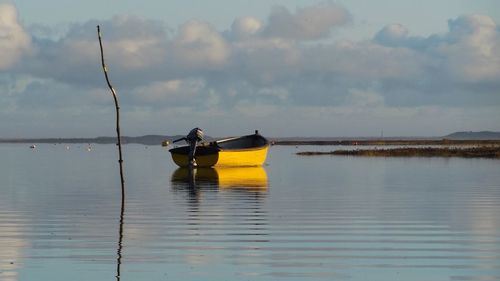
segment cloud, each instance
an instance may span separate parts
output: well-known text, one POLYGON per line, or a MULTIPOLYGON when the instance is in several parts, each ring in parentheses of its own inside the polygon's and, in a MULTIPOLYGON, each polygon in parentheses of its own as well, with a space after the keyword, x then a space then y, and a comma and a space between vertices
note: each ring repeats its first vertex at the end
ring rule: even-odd
POLYGON ((205 88, 205 81, 202 79, 178 79, 172 80, 154 82, 146 86, 137 88, 133 90, 134 101, 138 104, 147 104, 151 105, 158 104, 163 104, 170 107, 173 106, 192 106, 200 102, 205 102, 207 97, 202 95, 205 88))
POLYGON ((343 25, 350 21, 351 16, 348 11, 341 6, 330 1, 327 1, 319 4, 298 9, 295 14, 291 14, 286 7, 275 7, 269 17, 267 24, 262 32, 265 36, 301 40, 311 40, 320 39, 328 36, 332 29, 335 27, 343 25))
POLYGON ((238 74, 239 78, 243 78, 253 84, 268 86, 281 80, 289 78, 294 75, 298 71, 300 71, 301 53, 300 47, 296 43, 286 40, 274 38, 263 38, 259 37, 251 40, 247 40, 243 42, 237 42, 233 43, 233 60, 231 72, 238 74))
POLYGON ((391 24, 386 26, 375 35, 374 41, 383 45, 394 47, 405 46, 407 43, 409 30, 401 24, 391 24))
POLYGON ((167 59, 168 48, 166 31, 162 23, 130 16, 116 16, 110 20, 101 22, 91 21, 80 24, 74 24, 69 27, 66 34, 57 39, 33 37, 33 55, 25 60, 18 68, 19 72, 46 79, 51 79, 81 87, 102 85, 103 80, 96 26, 100 24, 103 37, 103 43, 106 63, 112 77, 118 77, 114 81, 126 86, 139 83, 155 73, 155 67, 164 64, 167 59), (146 75, 138 76, 139 71, 146 75))
POLYGON ((239 18, 234 21, 231 27, 231 36, 236 40, 241 40, 246 39, 257 34, 262 30, 263 24, 259 19, 252 17, 245 17, 239 18))
POLYGON ((500 35, 496 24, 490 17, 482 15, 466 15, 453 20, 448 21, 450 31, 447 36, 450 43, 442 46, 438 51, 447 58, 447 70, 457 79, 463 79, 467 81, 496 80, 500 77, 500 35))
MULTIPOLYGON (((113 51, 107 53, 107 57, 118 67, 133 71, 143 70, 166 62, 168 48, 167 41, 167 34, 162 23, 160 22, 129 16, 116 16, 109 22, 105 22, 102 28, 110 28, 105 32, 106 36, 104 39, 107 44, 105 48, 113 51)), ((91 47, 95 41, 95 34, 89 38, 90 43, 85 39, 82 43, 78 40, 68 40, 76 46, 70 48, 90 56, 95 57, 95 51, 88 54, 85 53, 85 47, 91 47)), ((77 29, 82 30, 82 28, 77 29)))
POLYGON ((23 28, 18 21, 16 8, 13 5, 9 4, 0 3, 0 70, 7 70, 17 63, 23 55, 29 52, 31 48, 31 39, 29 34, 23 28))
POLYGON ((192 20, 182 25, 181 25, 176 35, 173 39, 172 46, 173 56, 178 66, 191 68, 206 69, 211 69, 223 67, 227 62, 230 56, 230 48, 221 34, 214 29, 210 24, 192 20))
POLYGON ((500 100, 498 93, 500 86, 500 43, 499 30, 496 24, 489 16, 481 15, 463 15, 448 21, 449 31, 443 34, 434 34, 427 37, 411 36, 408 30, 400 24, 388 25, 375 35, 373 42, 382 46, 392 53, 404 51, 408 53, 407 57, 401 57, 397 60, 402 64, 413 65, 417 71, 410 75, 403 75, 396 79, 384 79, 379 82, 389 104, 421 105, 426 104, 459 105, 479 106, 489 104, 499 104, 500 100), (410 54, 415 58, 412 60, 410 54))
MULTIPOLYGON (((157 107, 162 103, 180 104, 188 100, 167 98, 183 93, 192 93, 203 90, 229 108, 236 105, 241 100, 300 105, 343 104, 353 89, 380 92, 386 103, 393 105, 457 104, 469 102, 467 98, 474 88, 484 96, 481 100, 498 101, 493 93, 499 82, 492 79, 498 75, 498 32, 495 23, 487 16, 463 16, 449 21, 450 31, 444 34, 435 34, 428 37, 410 36, 410 31, 401 24, 392 24, 385 27, 375 35, 372 41, 338 41, 305 44, 297 38, 310 39, 334 26, 345 23, 347 12, 334 3, 324 3, 300 9, 287 20, 300 22, 304 18, 329 18, 310 24, 322 31, 314 35, 307 30, 298 28, 294 29, 301 36, 270 36, 269 30, 276 28, 276 10, 271 13, 269 22, 265 23, 253 17, 243 17, 235 20, 228 31, 220 32, 208 23, 192 20, 181 25, 170 35, 170 30, 160 22, 129 16, 118 16, 108 21, 99 22, 103 30, 105 53, 112 80, 126 102, 146 104, 157 107), (270 89, 280 89, 279 95, 260 95, 270 89), (171 91, 175 81, 182 81, 180 91, 171 91)), ((72 25, 66 35, 56 40, 34 38, 35 55, 25 60, 18 72, 31 76, 91 89, 103 86, 98 44, 95 32, 96 20, 72 25)))
MULTIPOLYGON (((174 125, 179 128, 194 123, 210 127, 215 120, 221 127, 239 129, 230 122, 243 123, 251 129, 263 122, 270 129, 278 124, 285 126, 293 121, 298 127, 307 126, 306 121, 326 125, 333 119, 357 120, 357 126, 365 128, 361 121, 372 123, 405 116, 427 122, 426 116, 415 113, 415 108, 437 108, 442 112, 449 112, 447 108, 483 108, 500 106, 499 55, 499 32, 495 22, 490 17, 482 15, 465 15, 449 20, 449 31, 428 36, 415 36, 401 22, 384 26, 370 40, 354 41, 328 37, 333 29, 340 28, 352 19, 343 7, 331 2, 323 3, 301 8, 291 13, 284 7, 274 9, 266 21, 250 16, 237 18, 227 30, 218 30, 210 23, 193 20, 184 23, 173 29, 160 22, 132 16, 117 16, 105 21, 91 21, 69 25, 65 33, 51 39, 49 29, 32 37, 29 44, 30 56, 17 56, 16 63, 0 79, 15 82, 4 83, 0 95, 0 105, 11 114, 18 110, 28 114, 38 108, 49 114, 72 112, 72 118, 84 107, 90 115, 103 116, 111 101, 102 72, 95 25, 101 25, 106 59, 112 82, 118 91, 125 119, 138 130, 144 130, 139 123, 182 115, 187 117, 174 125)), ((500 118, 500 114, 489 109, 490 119, 500 118)))
POLYGON ((449 31, 444 34, 437 34, 426 37, 409 36, 409 32, 406 27, 400 24, 394 24, 386 26, 376 34, 373 41, 384 46, 396 48, 408 48, 441 63, 440 70, 444 76, 455 81, 476 82, 497 79, 500 74, 500 36, 498 28, 496 24, 491 17, 484 15, 474 15, 464 15, 448 21, 449 31))

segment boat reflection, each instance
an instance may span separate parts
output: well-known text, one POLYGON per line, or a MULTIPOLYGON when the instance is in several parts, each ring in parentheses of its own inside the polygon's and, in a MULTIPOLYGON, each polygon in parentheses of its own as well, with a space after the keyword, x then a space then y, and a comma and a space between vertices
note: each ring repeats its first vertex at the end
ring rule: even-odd
POLYGON ((196 168, 192 169, 186 168, 178 168, 172 175, 171 180, 175 189, 195 188, 208 189, 214 189, 225 190, 223 189, 239 190, 257 192, 266 192, 268 187, 268 180, 266 171, 263 167, 260 166, 256 167, 227 167, 205 168, 196 168))

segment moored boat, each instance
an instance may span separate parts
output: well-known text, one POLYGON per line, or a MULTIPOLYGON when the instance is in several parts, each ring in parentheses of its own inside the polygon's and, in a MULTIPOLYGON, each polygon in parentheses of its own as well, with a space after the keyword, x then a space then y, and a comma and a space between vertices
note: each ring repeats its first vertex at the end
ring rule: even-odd
MULTIPOLYGON (((255 134, 238 137, 229 138, 210 142, 204 142, 196 144, 194 152, 194 160, 195 166, 200 167, 227 166, 261 166, 265 162, 270 142, 256 131, 255 134)), ((191 145, 174 148, 169 150, 172 156, 173 161, 180 167, 186 167, 190 165, 190 157, 191 145)))

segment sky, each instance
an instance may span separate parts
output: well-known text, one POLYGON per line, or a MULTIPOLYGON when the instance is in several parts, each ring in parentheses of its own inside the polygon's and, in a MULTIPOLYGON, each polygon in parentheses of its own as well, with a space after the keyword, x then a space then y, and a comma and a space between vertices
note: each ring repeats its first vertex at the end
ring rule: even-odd
POLYGON ((228 136, 252 133, 256 129, 268 137, 317 136, 325 137, 386 136, 441 136, 457 131, 500 130, 500 2, 481 0, 406 1, 396 0, 307 1, 303 0, 207 1, 110 0, 106 1, 26 0, 0 1, 0 138, 77 137, 113 136, 115 132, 115 108, 101 68, 96 25, 101 27, 106 62, 112 84, 119 94, 122 135, 136 136, 148 134, 185 135, 191 128, 200 127, 210 136, 228 136))

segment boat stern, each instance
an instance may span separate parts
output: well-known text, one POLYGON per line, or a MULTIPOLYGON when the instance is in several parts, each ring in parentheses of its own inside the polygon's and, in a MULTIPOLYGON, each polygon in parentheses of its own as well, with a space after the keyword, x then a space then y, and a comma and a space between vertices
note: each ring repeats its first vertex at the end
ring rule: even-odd
MULTIPOLYGON (((215 165, 218 161, 219 156, 218 155, 218 149, 213 147, 207 147, 201 146, 197 147, 195 155, 195 160, 198 167, 211 167, 215 165)), ((177 166, 181 167, 185 167, 189 166, 189 156, 188 158, 189 150, 189 146, 183 146, 175 148, 168 150, 171 154, 172 159, 177 166)))

